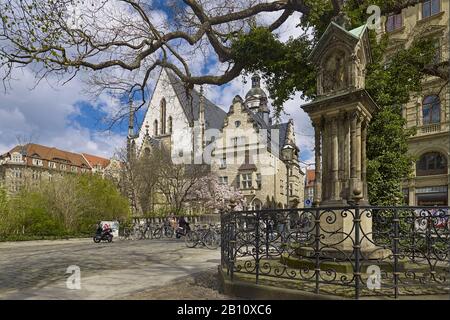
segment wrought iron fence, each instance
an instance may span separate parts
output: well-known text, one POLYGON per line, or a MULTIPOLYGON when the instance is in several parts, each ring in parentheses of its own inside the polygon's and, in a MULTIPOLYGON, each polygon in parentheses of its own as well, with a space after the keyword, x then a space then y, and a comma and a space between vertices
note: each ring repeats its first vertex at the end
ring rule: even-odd
POLYGON ((223 213, 221 217, 222 244, 221 251, 221 266, 231 281, 240 280, 326 294, 340 295, 357 299, 369 296, 391 296, 396 298, 400 295, 449 294, 450 256, 450 230, 449 207, 354 207, 329 208, 325 207, 279 210, 246 211, 223 213))

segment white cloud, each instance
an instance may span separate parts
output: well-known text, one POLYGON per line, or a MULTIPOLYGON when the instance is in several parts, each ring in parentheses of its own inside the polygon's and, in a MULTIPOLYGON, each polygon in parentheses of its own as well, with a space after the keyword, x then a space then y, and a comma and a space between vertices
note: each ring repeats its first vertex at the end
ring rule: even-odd
MULTIPOLYGON (((124 138, 116 134, 110 133, 100 133, 94 128, 83 128, 69 118, 80 113, 76 103, 86 99, 82 94, 83 83, 77 78, 63 86, 43 81, 32 90, 35 83, 35 79, 30 71, 26 68, 16 72, 15 79, 11 83, 11 88, 6 92, 0 92, 0 153, 4 153, 18 143, 17 137, 22 137, 28 143, 31 138, 32 142, 55 147, 69 151, 86 152, 104 156, 111 156, 117 147, 124 143, 124 138)), ((117 106, 118 102, 103 96, 94 105, 101 105, 102 110, 114 110, 117 106)))

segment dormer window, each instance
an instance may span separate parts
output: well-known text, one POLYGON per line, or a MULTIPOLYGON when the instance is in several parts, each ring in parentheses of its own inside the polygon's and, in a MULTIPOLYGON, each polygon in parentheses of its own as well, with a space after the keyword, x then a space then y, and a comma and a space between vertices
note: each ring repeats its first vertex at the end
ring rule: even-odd
POLYGON ((22 155, 19 153, 13 153, 11 156, 11 161, 17 163, 23 162, 22 161, 22 155))
POLYGON ((48 165, 48 167, 52 169, 56 169, 56 163, 54 162, 50 162, 49 160, 48 165))

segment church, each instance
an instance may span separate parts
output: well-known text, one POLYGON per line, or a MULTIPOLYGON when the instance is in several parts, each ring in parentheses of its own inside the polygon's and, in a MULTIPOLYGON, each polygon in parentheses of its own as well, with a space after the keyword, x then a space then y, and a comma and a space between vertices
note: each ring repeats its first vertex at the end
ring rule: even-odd
POLYGON ((168 69, 162 69, 150 100, 149 105, 138 133, 134 133, 133 123, 131 120, 128 138, 129 148, 138 155, 163 146, 170 151, 172 161, 176 164, 208 164, 211 171, 218 179, 220 183, 240 191, 245 198, 248 210, 266 208, 290 208, 303 207, 304 199, 304 180, 305 174, 299 166, 299 150, 296 143, 294 124, 292 119, 285 123, 279 123, 271 118, 267 95, 260 85, 261 78, 257 75, 253 75, 251 88, 244 98, 236 96, 226 112, 205 97, 202 88, 198 91, 194 89, 187 89, 178 77, 168 69))

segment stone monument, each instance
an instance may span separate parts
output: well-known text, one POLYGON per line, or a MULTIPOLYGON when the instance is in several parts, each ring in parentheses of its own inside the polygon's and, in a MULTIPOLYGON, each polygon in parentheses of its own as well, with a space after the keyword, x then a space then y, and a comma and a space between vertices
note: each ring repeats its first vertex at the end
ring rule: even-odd
MULTIPOLYGON (((368 205, 368 197, 366 175, 366 148, 367 126, 378 107, 365 89, 365 81, 366 67, 372 60, 367 25, 352 30, 348 30, 332 21, 309 57, 317 70, 317 97, 312 103, 301 106, 311 119, 315 132, 315 149, 316 177, 314 206, 324 208, 321 218, 322 243, 340 252, 347 252, 351 255, 354 244, 354 227, 352 210, 343 215, 341 211, 357 202, 361 205, 368 205)), ((370 235, 361 241, 361 251, 378 251, 371 241, 372 221, 370 214, 363 214, 360 221, 362 234, 370 235)))

